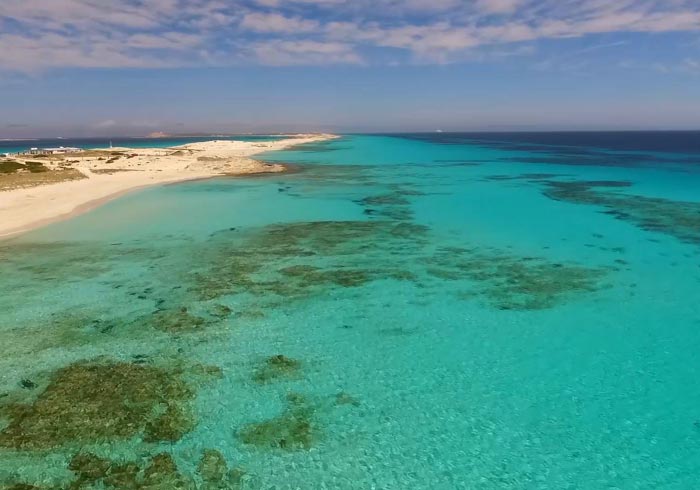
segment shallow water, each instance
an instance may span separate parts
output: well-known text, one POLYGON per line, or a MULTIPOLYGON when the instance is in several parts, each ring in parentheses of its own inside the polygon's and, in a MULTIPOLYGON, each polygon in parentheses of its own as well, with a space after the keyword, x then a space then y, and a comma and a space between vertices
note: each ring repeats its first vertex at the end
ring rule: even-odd
POLYGON ((0 482, 34 484, 42 488, 144 488, 198 485, 203 488, 624 489, 694 489, 700 469, 700 333, 700 244, 699 155, 660 147, 632 149, 628 140, 604 149, 584 140, 565 148, 541 140, 495 144, 468 138, 409 136, 348 136, 332 142, 264 155, 264 159, 298 164, 298 173, 248 179, 215 179, 154 188, 119 199, 89 213, 0 244, 0 340, 0 482))

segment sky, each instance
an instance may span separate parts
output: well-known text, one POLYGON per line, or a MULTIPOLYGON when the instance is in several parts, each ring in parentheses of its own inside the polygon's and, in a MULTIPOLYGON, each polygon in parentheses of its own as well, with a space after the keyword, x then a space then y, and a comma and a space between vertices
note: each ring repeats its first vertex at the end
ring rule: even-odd
POLYGON ((0 138, 141 135, 159 131, 170 133, 224 133, 314 131, 354 132, 639 129, 700 129, 700 0, 119 0, 0 0, 0 138))

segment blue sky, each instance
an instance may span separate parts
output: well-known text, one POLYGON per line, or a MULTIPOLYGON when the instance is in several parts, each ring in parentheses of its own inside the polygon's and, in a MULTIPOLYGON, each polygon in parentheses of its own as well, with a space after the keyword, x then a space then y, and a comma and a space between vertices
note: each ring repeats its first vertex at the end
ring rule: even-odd
POLYGON ((694 0, 138 0, 0 0, 0 137, 147 134, 151 132, 384 131, 484 130, 700 128, 700 1, 694 0))

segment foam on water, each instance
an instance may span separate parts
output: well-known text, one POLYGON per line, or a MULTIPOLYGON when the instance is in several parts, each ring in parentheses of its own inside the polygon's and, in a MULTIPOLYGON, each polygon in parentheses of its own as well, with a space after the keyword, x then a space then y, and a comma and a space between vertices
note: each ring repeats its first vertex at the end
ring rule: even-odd
POLYGON ((531 148, 410 136, 355 136, 263 156, 267 160, 297 163, 300 172, 252 179, 217 179, 166 186, 135 193, 81 216, 2 243, 0 270, 0 484, 29 483, 41 488, 335 488, 515 489, 694 488, 700 468, 699 283, 697 167, 689 163, 696 155, 647 153, 635 167, 627 143, 623 165, 617 149, 590 148, 565 154, 551 146, 531 148))

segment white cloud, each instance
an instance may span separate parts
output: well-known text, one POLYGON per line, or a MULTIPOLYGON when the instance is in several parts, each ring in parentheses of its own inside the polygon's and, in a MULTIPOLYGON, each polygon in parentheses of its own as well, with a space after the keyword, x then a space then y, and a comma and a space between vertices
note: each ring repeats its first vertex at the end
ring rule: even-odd
POLYGON ((269 41, 256 44, 252 46, 257 58, 262 63, 275 66, 315 64, 362 64, 362 59, 349 44, 309 41, 269 41))
POLYGON ((624 32, 652 33, 669 32, 700 32, 700 3, 696 0, 527 0, 151 0, 113 2, 94 0, 0 0, 0 71, 34 71, 59 67, 153 67, 223 65, 234 63, 291 64, 357 63, 373 61, 373 51, 385 48, 399 50, 420 61, 441 63, 477 57, 479 51, 515 52, 518 45, 545 40, 624 32))
POLYGON ((508 14, 517 10, 518 6, 522 4, 522 0, 477 0, 476 4, 479 10, 487 13, 496 14, 508 14))
POLYGON ((154 55, 141 54, 134 57, 122 44, 105 37, 90 36, 84 39, 77 40, 71 36, 49 33, 36 37, 32 37, 9 34, 0 35, 0 67, 7 71, 20 71, 31 72, 43 69, 71 67, 84 68, 97 68, 120 67, 160 68, 174 66, 171 60, 163 60, 154 55))
POLYGON ((289 17, 276 13, 269 13, 255 12, 244 15, 240 25, 243 29, 265 33, 286 33, 291 34, 298 33, 311 32, 319 28, 319 22, 305 19, 297 17, 289 17))

